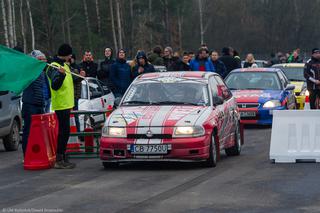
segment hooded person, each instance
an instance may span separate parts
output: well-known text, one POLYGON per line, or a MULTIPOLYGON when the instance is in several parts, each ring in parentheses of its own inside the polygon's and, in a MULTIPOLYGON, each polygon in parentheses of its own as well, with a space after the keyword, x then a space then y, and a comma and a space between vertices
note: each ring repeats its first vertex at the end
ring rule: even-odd
POLYGON ((148 62, 145 52, 141 51, 137 54, 136 59, 137 63, 135 67, 133 68, 132 77, 135 78, 141 74, 155 72, 154 66, 148 62))
POLYGON ((119 97, 123 96, 123 95, 131 83, 132 82, 131 69, 126 60, 126 53, 124 49, 120 49, 118 53, 117 54, 117 58, 115 62, 111 66, 110 79, 112 83, 114 86, 114 93, 115 97, 119 97))
POLYGON ((229 47, 224 47, 222 50, 222 56, 218 59, 223 62, 226 67, 226 71, 225 76, 226 76, 233 70, 239 68, 241 68, 241 63, 239 66, 237 59, 236 59, 232 56, 231 55, 231 51, 229 47))
POLYGON ((110 79, 111 66, 115 63, 115 60, 113 58, 113 52, 112 48, 108 47, 104 50, 105 60, 100 63, 100 69, 98 72, 98 79, 101 80, 112 92, 114 89, 114 87, 111 80, 110 79))

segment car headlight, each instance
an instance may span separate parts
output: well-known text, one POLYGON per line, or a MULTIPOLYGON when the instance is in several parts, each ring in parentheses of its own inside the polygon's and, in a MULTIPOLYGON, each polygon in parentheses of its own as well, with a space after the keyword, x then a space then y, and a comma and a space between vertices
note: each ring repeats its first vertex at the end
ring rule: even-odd
POLYGON ((173 137, 196 137, 203 136, 205 133, 205 131, 203 127, 201 126, 182 126, 180 127, 175 127, 174 132, 174 133, 173 137))
POLYGON ((103 127, 102 132, 102 137, 112 137, 125 138, 126 136, 126 128, 122 127, 105 127, 107 126, 103 127))
POLYGON ((279 100, 269 100, 271 101, 267 101, 263 106, 263 108, 272 108, 281 106, 281 104, 279 100))
POLYGON ((310 94, 308 90, 307 89, 303 90, 300 94, 302 96, 309 96, 310 94))

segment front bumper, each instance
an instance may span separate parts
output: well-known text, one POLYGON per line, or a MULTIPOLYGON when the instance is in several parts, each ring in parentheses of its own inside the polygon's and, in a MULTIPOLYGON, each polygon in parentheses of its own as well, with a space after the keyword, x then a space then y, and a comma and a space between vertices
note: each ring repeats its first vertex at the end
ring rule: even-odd
POLYGON ((251 108, 243 109, 239 109, 240 113, 243 112, 255 112, 257 116, 253 117, 244 117, 246 118, 241 117, 240 122, 242 124, 246 124, 265 125, 272 125, 273 111, 274 110, 285 110, 285 106, 281 106, 281 107, 272 108, 272 109, 259 108, 255 108, 249 109, 251 108))
POLYGON ((105 162, 119 162, 142 161, 163 161, 184 162, 201 161, 205 160, 209 158, 209 150, 211 139, 211 135, 205 135, 205 136, 194 138, 183 138, 165 139, 160 141, 159 139, 150 139, 146 141, 148 142, 143 144, 168 144, 170 148, 167 154, 157 155, 154 154, 144 155, 139 154, 133 155, 128 147, 132 144, 142 144, 138 139, 116 138, 110 138, 102 137, 100 143, 100 159, 105 162))

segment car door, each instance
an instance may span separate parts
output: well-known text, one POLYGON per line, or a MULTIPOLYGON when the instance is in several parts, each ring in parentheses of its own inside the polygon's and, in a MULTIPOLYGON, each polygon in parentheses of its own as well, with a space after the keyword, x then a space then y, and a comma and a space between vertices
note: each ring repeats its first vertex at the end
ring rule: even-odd
POLYGON ((225 134, 224 130, 225 124, 225 118, 224 105, 224 101, 219 93, 218 88, 218 83, 214 77, 215 76, 213 76, 209 78, 209 85, 211 96, 212 101, 215 108, 217 119, 218 137, 219 137, 220 147, 221 149, 224 145, 225 141, 225 134))
POLYGON ((98 82, 100 86, 103 93, 102 99, 104 106, 103 106, 105 110, 110 104, 113 108, 114 104, 115 98, 113 94, 109 88, 101 81, 98 80, 98 82))
POLYGON ((225 140, 229 140, 229 139, 235 131, 235 123, 234 119, 235 107, 236 105, 233 97, 231 92, 226 85, 220 76, 216 75, 217 76, 214 76, 218 84, 218 94, 224 101, 223 105, 224 119, 225 119, 224 124, 224 128, 223 128, 225 140))

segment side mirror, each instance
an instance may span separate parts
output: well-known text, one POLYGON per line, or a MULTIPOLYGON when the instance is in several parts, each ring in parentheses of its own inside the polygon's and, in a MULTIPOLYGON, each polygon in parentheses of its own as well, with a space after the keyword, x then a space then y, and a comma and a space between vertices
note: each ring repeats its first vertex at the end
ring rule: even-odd
POLYGON ((295 85, 291 84, 288 84, 285 89, 286 91, 290 91, 295 89, 295 85))
POLYGON ((215 106, 223 104, 224 101, 222 97, 218 96, 214 96, 212 99, 214 107, 215 106))
POLYGON ((122 98, 121 97, 117 97, 116 99, 115 97, 114 103, 114 107, 118 107, 120 104, 122 98))

